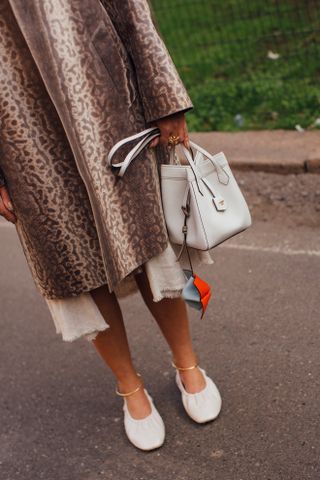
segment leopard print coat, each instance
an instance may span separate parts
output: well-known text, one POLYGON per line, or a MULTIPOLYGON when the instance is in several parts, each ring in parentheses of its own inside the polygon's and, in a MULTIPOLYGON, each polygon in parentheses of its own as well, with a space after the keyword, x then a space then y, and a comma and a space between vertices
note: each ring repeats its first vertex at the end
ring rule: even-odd
POLYGON ((151 126, 155 120, 173 113, 192 109, 193 105, 153 21, 147 0, 0 0, 0 166, 18 219, 16 226, 23 250, 35 282, 41 293, 48 298, 60 298, 77 295, 107 283, 110 292, 152 257, 163 252, 169 242, 161 204, 159 177, 159 164, 168 162, 169 154, 167 147, 159 146, 153 151, 147 149, 134 160, 122 178, 106 162, 107 152, 118 140, 151 126))

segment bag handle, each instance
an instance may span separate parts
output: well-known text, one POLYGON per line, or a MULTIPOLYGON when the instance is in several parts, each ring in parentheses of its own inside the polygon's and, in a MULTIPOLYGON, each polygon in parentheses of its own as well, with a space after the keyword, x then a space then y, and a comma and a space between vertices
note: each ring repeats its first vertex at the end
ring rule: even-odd
POLYGON ((111 149, 108 154, 107 159, 107 165, 114 167, 120 167, 118 172, 118 176, 123 176, 127 168, 131 162, 143 149, 149 142, 155 138, 160 135, 160 129, 157 127, 151 127, 138 133, 123 139, 117 142, 111 149), (128 153, 123 161, 116 164, 112 164, 112 158, 118 149, 126 144, 138 139, 142 137, 142 139, 134 146, 132 150, 128 153))
MULTIPOLYGON (((227 185, 229 181, 230 178, 228 174, 224 169, 214 158, 210 153, 200 146, 194 142, 190 140, 190 145, 194 147, 196 151, 198 151, 208 158, 213 164, 216 169, 218 177, 219 182, 224 184, 227 185), (226 181, 227 182, 221 181, 220 174, 221 174, 225 177, 226 181)), ((183 145, 182 145, 186 158, 189 153, 189 150, 183 145)))
MULTIPOLYGON (((115 167, 119 167, 118 176, 123 176, 131 161, 142 151, 149 142, 161 134, 159 127, 150 127, 138 133, 118 141, 110 150, 107 157, 107 165, 115 167), (126 144, 138 139, 141 139, 126 156, 124 160, 116 164, 112 164, 112 158, 117 150, 126 144)), ((216 169, 219 181, 225 184, 229 183, 229 175, 214 158, 211 154, 191 140, 189 144, 209 159, 213 164, 216 169), (227 179, 226 183, 221 181, 220 174, 223 174, 227 179)), ((190 151, 183 145, 181 145, 185 156, 189 163, 198 182, 201 177, 194 160, 191 156, 190 151)))
MULTIPOLYGON (((151 140, 161 134, 159 127, 152 127, 143 131, 123 139, 119 141, 113 146, 108 155, 107 160, 108 164, 114 167, 120 167, 118 172, 118 176, 123 176, 126 170, 131 162, 143 149, 151 140), (116 151, 124 145, 128 143, 142 137, 142 138, 128 153, 123 161, 116 164, 112 164, 112 158, 116 151)), ((201 176, 194 162, 189 153, 188 149, 186 149, 187 153, 187 159, 193 171, 200 194, 203 195, 203 194, 199 186, 201 176)))

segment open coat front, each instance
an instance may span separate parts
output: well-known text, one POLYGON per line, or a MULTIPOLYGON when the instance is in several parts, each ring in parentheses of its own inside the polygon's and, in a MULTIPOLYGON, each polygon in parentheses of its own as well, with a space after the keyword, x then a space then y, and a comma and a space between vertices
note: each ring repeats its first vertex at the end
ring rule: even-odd
POLYGON ((153 23, 147 0, 0 0, 0 163, 18 220, 16 227, 35 282, 42 294, 49 299, 77 295, 107 282, 110 293, 125 278, 142 264, 166 249, 168 238, 162 209, 158 171, 159 163, 168 161, 168 149, 158 145, 155 153, 146 149, 132 163, 123 177, 119 177, 106 163, 106 155, 114 143, 151 125, 153 121, 178 111, 190 110, 193 106, 166 48, 153 23))

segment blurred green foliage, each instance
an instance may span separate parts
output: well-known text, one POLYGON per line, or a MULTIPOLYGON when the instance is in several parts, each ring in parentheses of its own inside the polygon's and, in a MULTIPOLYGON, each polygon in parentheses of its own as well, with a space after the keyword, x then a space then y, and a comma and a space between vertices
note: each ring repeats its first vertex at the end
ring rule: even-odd
POLYGON ((320 116, 320 0, 314 0, 152 0, 152 5, 157 26, 186 86, 195 108, 188 115, 189 129, 194 131, 260 129, 286 128, 293 129, 297 123, 306 128, 320 116))

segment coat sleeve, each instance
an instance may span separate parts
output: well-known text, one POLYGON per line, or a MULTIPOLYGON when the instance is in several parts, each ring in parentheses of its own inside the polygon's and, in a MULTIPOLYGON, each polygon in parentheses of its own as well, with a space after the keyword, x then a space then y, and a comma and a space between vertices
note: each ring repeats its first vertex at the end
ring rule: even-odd
POLYGON ((190 110, 194 107, 169 53, 153 22, 150 8, 147 0, 100 0, 111 20, 132 60, 136 73, 139 91, 142 101, 145 117, 148 123, 177 112, 190 110))

